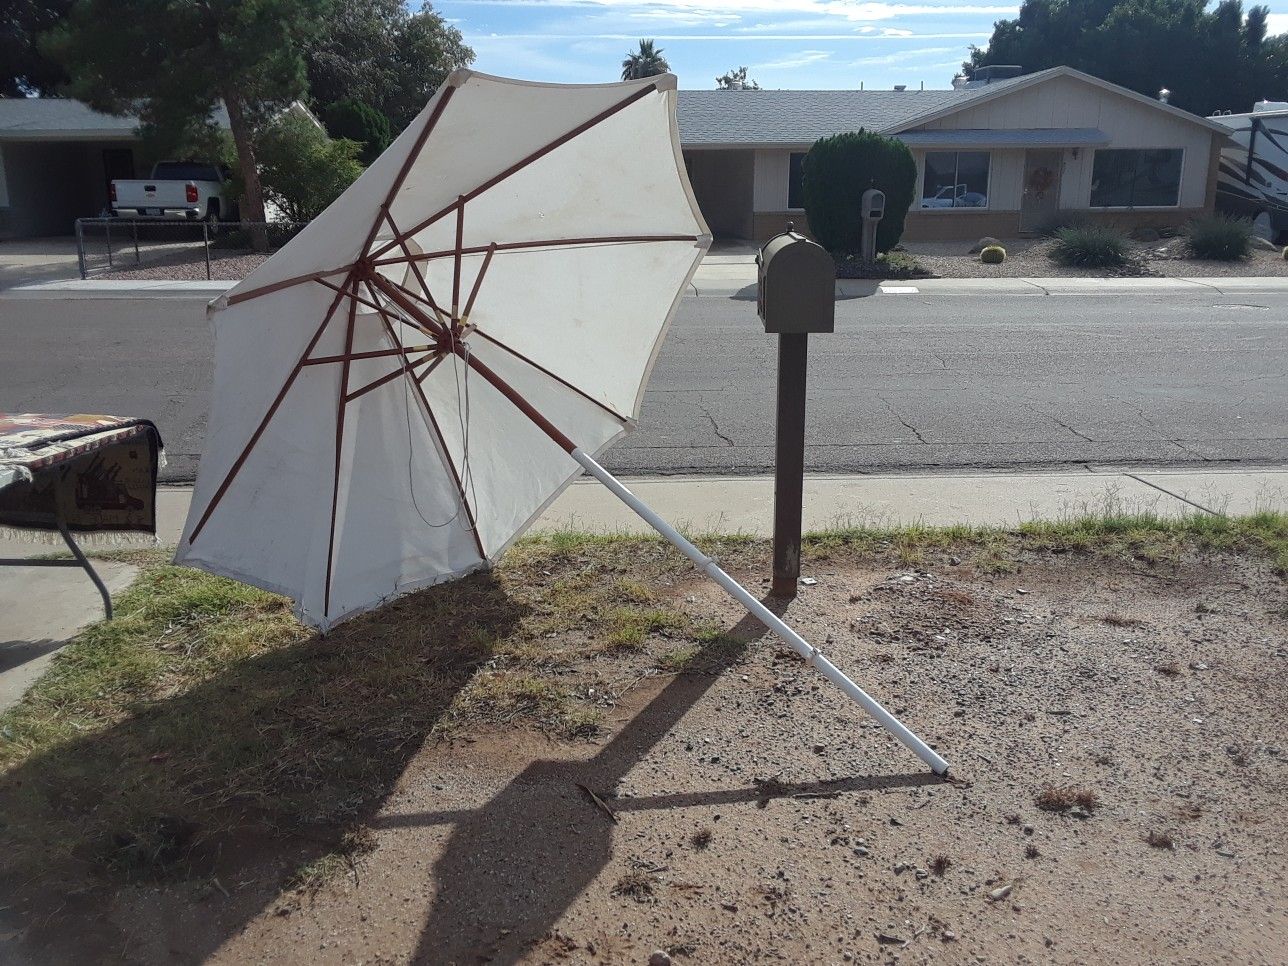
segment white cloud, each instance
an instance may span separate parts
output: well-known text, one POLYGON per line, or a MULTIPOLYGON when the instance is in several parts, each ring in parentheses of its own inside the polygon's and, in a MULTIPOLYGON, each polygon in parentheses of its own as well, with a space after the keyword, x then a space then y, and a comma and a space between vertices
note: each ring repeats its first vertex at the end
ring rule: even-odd
POLYGON ((802 50, 778 60, 754 65, 751 69, 753 73, 758 71, 763 72, 778 70, 786 70, 797 69, 816 64, 829 59, 831 55, 830 51, 814 50, 802 50))
POLYGON ((926 47, 906 50, 887 55, 863 57, 849 62, 850 66, 893 66, 922 57, 935 56, 955 52, 961 48, 955 47, 926 47))
POLYGON ((455 5, 517 6, 547 9, 611 10, 638 13, 648 16, 691 16, 709 20, 722 17, 732 21, 747 15, 777 14, 790 15, 804 14, 856 22, 871 22, 907 16, 990 16, 1013 15, 1018 12, 1018 4, 913 4, 883 2, 879 0, 750 0, 723 2, 716 0, 449 0, 455 5))
POLYGON ((1288 13, 1272 13, 1267 16, 1267 26, 1268 34, 1274 35, 1288 32, 1288 13))

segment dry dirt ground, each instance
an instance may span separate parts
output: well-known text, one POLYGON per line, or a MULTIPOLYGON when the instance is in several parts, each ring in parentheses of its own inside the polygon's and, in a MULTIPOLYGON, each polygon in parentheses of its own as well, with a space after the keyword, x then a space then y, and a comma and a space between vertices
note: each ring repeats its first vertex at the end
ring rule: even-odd
MULTIPOLYGON (((645 963, 656 949, 681 963, 1283 963, 1288 960, 1285 834, 1288 830, 1288 592, 1264 558, 1190 551, 1162 561, 1033 550, 998 561, 958 549, 907 557, 816 551, 788 619, 951 760, 953 781, 942 781, 708 584, 672 564, 664 548, 647 548, 609 566, 608 576, 646 572, 650 600, 727 632, 696 651, 665 630, 650 632, 641 647, 584 656, 599 632, 588 614, 539 636, 538 673, 605 716, 593 739, 552 738, 518 714, 406 747, 382 802, 344 830, 342 857, 310 878, 298 872, 309 834, 295 835, 291 847, 252 821, 222 844, 208 876, 93 886, 55 901, 10 895, 10 932, 0 923, 0 962, 250 963, 299 964, 645 963)), ((607 579, 594 560, 571 551, 538 561, 536 598, 585 574, 607 579)), ((754 544, 725 558, 732 571, 759 587, 766 548, 754 544)), ((396 603, 414 615, 437 590, 396 603)))

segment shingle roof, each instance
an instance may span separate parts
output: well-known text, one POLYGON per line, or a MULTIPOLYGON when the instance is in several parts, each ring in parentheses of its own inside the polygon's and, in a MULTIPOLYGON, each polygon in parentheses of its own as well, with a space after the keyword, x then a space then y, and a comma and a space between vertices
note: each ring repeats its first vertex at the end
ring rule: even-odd
POLYGON ((991 93, 1014 81, 1008 80, 968 89, 895 91, 889 90, 762 90, 758 91, 682 90, 678 92, 678 121, 683 145, 746 144, 809 144, 822 137, 864 128, 880 132, 898 128, 927 113, 961 105, 987 92, 991 93))
POLYGON ((1081 147, 1103 146, 1110 143, 1110 137, 1104 132, 1095 128, 1068 128, 998 129, 934 129, 897 133, 896 137, 910 146, 1009 147, 1081 147))
MULTIPOLYGON (((79 101, 63 98, 18 98, 0 98, 0 140, 62 139, 66 140, 116 138, 125 139, 132 138, 139 123, 137 117, 109 115, 96 111, 79 101)), ((213 116, 217 124, 227 128, 227 116, 221 104, 213 116)))

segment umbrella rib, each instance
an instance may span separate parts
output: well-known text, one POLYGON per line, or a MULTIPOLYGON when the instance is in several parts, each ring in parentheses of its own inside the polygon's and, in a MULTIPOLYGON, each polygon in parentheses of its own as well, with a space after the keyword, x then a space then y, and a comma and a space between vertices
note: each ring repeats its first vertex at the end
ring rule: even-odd
MULTIPOLYGON (((462 255, 480 254, 493 250, 503 252, 529 249, 610 244, 669 242, 697 242, 700 236, 685 234, 671 235, 593 236, 575 238, 547 239, 470 246, 459 249, 462 255)), ((377 266, 385 266, 413 262, 435 260, 457 255, 457 249, 446 249, 414 255, 395 256, 387 258, 378 258, 372 263, 377 266)))
POLYGON ((453 329, 458 328, 460 324, 460 297, 464 226, 465 198, 461 195, 457 209, 455 242, 451 315, 453 329))
MULTIPOLYGON (((404 237, 409 237, 428 227, 460 206, 485 192, 573 139, 623 110, 642 98, 657 90, 656 83, 652 83, 634 92, 630 95, 513 164, 410 229, 404 237)), ((372 257, 380 257, 396 245, 397 241, 386 244, 372 253, 372 257)))
MULTIPOLYGON (((415 329, 437 341, 442 334, 441 330, 431 329, 417 319, 406 319, 415 329)), ((397 315, 386 308, 382 307, 377 310, 383 319, 404 321, 403 317, 397 315)), ((380 300, 376 290, 369 279, 364 279, 363 282, 371 296, 372 301, 378 303, 380 300)))
POLYGON ((322 321, 250 439, 226 475, 189 536, 189 545, 194 543, 236 476, 239 472, 286 396, 332 319, 345 294, 341 290, 332 301, 322 321))
POLYGON ((629 424, 631 420, 588 394, 574 385, 533 360, 475 326, 474 331, 477 335, 566 387, 624 424, 629 424))
MULTIPOLYGON (((440 427, 423 389, 422 382, 442 361, 447 355, 439 355, 426 371, 418 377, 411 375, 405 366, 402 372, 408 376, 408 382, 416 392, 427 419, 427 424, 432 430, 435 436, 444 461, 452 477, 469 524, 469 528, 481 559, 486 561, 487 555, 482 543, 474 513, 470 506, 462 480, 453 461, 440 427)), ((391 339, 397 345, 400 341, 387 320, 382 320, 391 339)))
MULTIPOLYGON (((354 360, 385 357, 399 354, 400 350, 394 349, 383 349, 358 352, 347 355, 322 356, 309 359, 304 362, 306 366, 326 364, 354 360)), ((436 345, 419 345, 406 347, 405 352, 428 352, 436 349, 436 345)))
MULTIPOLYGON (((351 263, 334 269, 319 271, 289 278, 243 293, 230 295, 226 301, 229 306, 278 291, 290 287, 312 281, 319 281, 332 276, 353 272, 355 265, 351 263)), ((335 288, 334 284, 327 287, 335 288)))
POLYGON ((351 363, 348 357, 352 352, 357 301, 350 301, 345 346, 346 357, 342 363, 340 390, 338 394, 333 483, 326 573, 324 589, 323 618, 329 615, 334 556, 335 536, 345 417, 350 367, 351 363))
POLYGON ((482 264, 478 273, 464 309, 461 320, 462 324, 467 325, 482 284, 497 248, 496 243, 492 243, 488 248, 482 264))
MULTIPOLYGON (((347 394, 345 402, 351 402, 371 391, 384 385, 400 376, 408 373, 437 357, 431 356, 423 356, 413 362, 408 360, 404 353, 404 365, 390 372, 357 390, 347 394)), ((407 351, 416 351, 414 347, 407 351)))
POLYGON ((427 304, 431 306, 438 317, 439 324, 446 324, 445 314, 437 304, 418 264, 410 251, 405 239, 386 205, 383 211, 384 217, 388 222, 414 273, 424 293, 427 304))

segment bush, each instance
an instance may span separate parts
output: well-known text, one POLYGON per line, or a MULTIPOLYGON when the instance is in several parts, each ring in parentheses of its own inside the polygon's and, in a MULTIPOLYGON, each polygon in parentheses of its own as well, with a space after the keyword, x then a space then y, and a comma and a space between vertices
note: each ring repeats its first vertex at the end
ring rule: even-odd
POLYGON ((1069 227, 1058 229, 1055 233, 1055 243, 1048 254, 1051 259, 1064 266, 1096 268, 1123 266, 1128 260, 1129 243, 1126 237, 1112 228, 1096 225, 1086 225, 1079 227, 1069 227))
POLYGON ((288 111, 267 128, 257 144, 261 181, 266 198, 274 203, 291 222, 306 222, 317 216, 359 176, 363 169, 358 159, 359 144, 348 140, 333 140, 308 117, 294 111, 288 111))
POLYGON ((1003 247, 996 245, 991 245, 982 249, 980 253, 980 262, 987 264, 1000 264, 1004 262, 1006 258, 1006 252, 1003 247))
POLYGON ((1236 261, 1251 255, 1253 229, 1251 220, 1217 215, 1208 217, 1196 218, 1187 225, 1185 231, 1187 252, 1192 258, 1223 261, 1236 261))
POLYGON ((890 251, 901 239, 907 212, 913 202, 917 170, 911 151, 903 142, 861 130, 817 140, 805 157, 803 167, 804 204, 811 232, 817 241, 834 255, 852 254, 861 251, 861 204, 864 191, 875 186, 886 194, 886 208, 875 237, 877 253, 890 251))
POLYGON ((355 99, 346 98, 328 105, 323 111, 323 121, 331 137, 352 140, 362 146, 360 157, 364 164, 369 164, 387 148, 391 140, 390 121, 382 113, 355 99))

